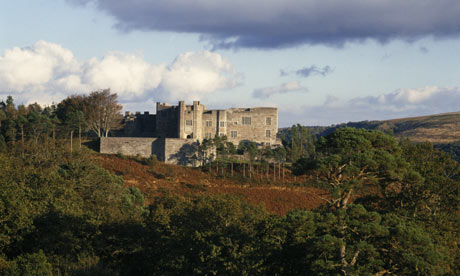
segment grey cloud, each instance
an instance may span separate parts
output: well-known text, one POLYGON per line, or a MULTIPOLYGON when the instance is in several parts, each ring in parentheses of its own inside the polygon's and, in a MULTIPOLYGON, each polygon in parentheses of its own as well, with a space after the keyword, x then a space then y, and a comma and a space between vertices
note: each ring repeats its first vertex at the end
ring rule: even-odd
POLYGON ((429 49, 423 46, 419 48, 422 53, 425 54, 429 52, 429 49))
POLYGON ((286 70, 281 70, 280 73, 281 76, 286 76, 291 74, 295 74, 301 77, 305 77, 306 78, 313 75, 320 75, 324 77, 325 76, 333 72, 333 69, 329 66, 325 66, 321 68, 316 67, 318 66, 313 65, 309 67, 305 67, 297 70, 292 71, 286 70))
POLYGON ((255 89, 253 92, 253 97, 261 99, 266 99, 274 95, 279 94, 284 94, 292 92, 299 92, 304 93, 308 91, 308 89, 302 86, 301 86, 300 82, 296 81, 285 83, 284 83, 278 86, 267 87, 263 88, 255 89))
POLYGON ((117 22, 116 27, 121 30, 168 31, 200 34, 202 40, 208 41, 214 48, 237 48, 241 47, 258 48, 281 48, 307 44, 313 45, 318 44, 340 47, 349 42, 360 42, 370 39, 382 42, 398 39, 413 41, 423 37, 430 36, 439 38, 458 37, 460 33, 460 0, 382 0, 378 1, 360 0, 276 0, 272 1, 258 0, 199 0, 195 1, 185 0, 170 0, 166 1, 152 0, 127 1, 113 0, 66 0, 78 4, 94 3, 96 7, 114 17, 117 22))

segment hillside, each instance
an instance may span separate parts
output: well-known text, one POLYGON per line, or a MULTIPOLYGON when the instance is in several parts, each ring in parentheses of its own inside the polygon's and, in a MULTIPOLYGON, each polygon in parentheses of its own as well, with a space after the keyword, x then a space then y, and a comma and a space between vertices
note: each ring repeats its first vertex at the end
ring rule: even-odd
POLYGON ((455 112, 451 113, 448 113, 406 118, 378 121, 370 121, 352 122, 336 125, 332 127, 322 128, 312 127, 313 133, 319 132, 321 136, 332 132, 336 129, 342 127, 347 127, 362 128, 374 130, 380 130, 385 132, 394 134, 397 138, 407 138, 415 142, 430 142, 434 144, 443 144, 452 143, 460 140, 460 112, 455 112))
POLYGON ((232 178, 228 167, 223 176, 220 168, 218 176, 214 168, 207 172, 198 169, 166 164, 159 162, 155 164, 145 165, 135 159, 110 155, 96 155, 92 157, 104 168, 123 178, 128 186, 134 186, 140 189, 146 197, 147 203, 151 203, 155 197, 168 193, 175 193, 184 195, 191 194, 228 194, 240 196, 253 204, 262 204, 269 212, 283 215, 292 209, 311 209, 317 207, 323 203, 322 197, 326 196, 324 191, 311 187, 300 186, 306 178, 295 178, 285 169, 285 178, 273 180, 272 172, 267 179, 266 173, 254 173, 251 179, 242 175, 242 171, 235 171, 232 178))

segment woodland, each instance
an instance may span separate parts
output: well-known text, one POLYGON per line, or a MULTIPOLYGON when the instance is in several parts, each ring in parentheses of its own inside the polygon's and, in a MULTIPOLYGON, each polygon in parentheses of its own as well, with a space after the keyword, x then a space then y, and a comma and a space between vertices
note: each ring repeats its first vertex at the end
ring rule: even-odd
MULTIPOLYGON (((16 106, 12 97, 0 103, 0 275, 276 275, 460 275, 460 165, 448 153, 435 148, 431 143, 414 143, 406 139, 398 139, 381 131, 343 127, 321 137, 313 136, 307 128, 297 125, 283 132, 283 146, 275 150, 259 149, 252 144, 235 146, 219 138, 204 142, 217 145, 220 164, 230 160, 230 155, 239 151, 248 153, 254 165, 276 160, 294 176, 303 179, 299 185, 324 190, 320 205, 314 208, 293 209, 283 214, 277 214, 235 195, 183 194, 169 192, 150 198, 137 187, 128 185, 122 177, 103 168, 95 159, 100 154, 92 150, 92 140, 107 135, 118 126, 121 108, 115 95, 104 89, 87 95, 72 96, 55 105, 44 108, 37 104, 16 106)), ((235 176, 243 180, 241 187, 248 187, 254 179, 242 175, 241 166, 235 165, 235 176)), ((151 165, 152 174, 156 174, 155 159, 140 160, 151 165)), ((211 165, 196 169, 209 173, 211 165)))

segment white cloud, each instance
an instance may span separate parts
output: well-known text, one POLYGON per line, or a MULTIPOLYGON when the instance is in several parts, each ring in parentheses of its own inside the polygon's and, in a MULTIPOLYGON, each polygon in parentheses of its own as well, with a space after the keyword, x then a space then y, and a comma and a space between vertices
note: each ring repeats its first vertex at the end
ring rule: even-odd
POLYGON ((174 100, 181 99, 188 100, 199 99, 214 92, 214 91, 231 88, 237 85, 238 75, 234 70, 231 63, 216 53, 206 51, 198 53, 188 52, 178 56, 170 66, 168 66, 164 72, 162 80, 159 87, 159 97, 165 100, 174 100))
POLYGON ((238 75, 229 61, 218 54, 207 51, 199 52, 188 52, 180 55, 170 64, 151 64, 144 60, 142 56, 119 52, 110 52, 101 58, 92 58, 86 61, 78 61, 71 51, 57 44, 43 41, 39 41, 31 47, 5 50, 4 55, 0 57, 0 95, 11 95, 23 102, 29 103, 36 101, 43 104, 59 101, 71 94, 80 93, 88 93, 98 89, 111 88, 112 92, 117 93, 122 101, 136 101, 140 102, 153 98, 158 101, 199 100, 203 97, 219 90, 223 90, 236 86, 238 79, 238 75))
POLYGON ((290 82, 284 83, 278 86, 267 87, 263 88, 255 89, 252 95, 256 98, 265 99, 277 94, 283 94, 293 92, 301 92, 303 93, 308 91, 306 87, 301 86, 301 85, 299 81, 294 81, 290 82))
POLYGON ((63 76, 68 75, 77 70, 79 66, 77 61, 74 58, 72 52, 56 44, 50 43, 43 41, 39 41, 33 47, 24 49, 16 48, 6 50, 3 56, 0 56, 0 90, 8 92, 22 92, 27 90, 32 91, 42 91, 51 82, 58 80, 63 76))
POLYGON ((82 81, 93 89, 110 87, 112 91, 117 92, 122 98, 129 98, 135 96, 143 96, 147 91, 151 91, 157 88, 162 79, 162 75, 164 70, 165 65, 152 65, 144 61, 142 57, 135 55, 118 52, 110 52, 101 59, 93 58, 86 62, 82 68, 82 81))

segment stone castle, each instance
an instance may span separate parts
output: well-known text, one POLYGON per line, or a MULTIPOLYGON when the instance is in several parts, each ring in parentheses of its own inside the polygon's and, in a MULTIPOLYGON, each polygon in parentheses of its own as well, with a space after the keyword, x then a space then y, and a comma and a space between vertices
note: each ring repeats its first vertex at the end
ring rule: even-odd
POLYGON ((142 113, 130 114, 128 111, 125 115, 125 127, 120 137, 101 138, 101 153, 121 153, 127 155, 140 155, 146 157, 155 154, 159 160, 169 163, 185 165, 190 165, 194 152, 193 148, 204 139, 210 139, 216 136, 226 136, 228 141, 237 146, 240 142, 252 141, 262 146, 272 146, 281 144, 277 138, 278 124, 278 115, 277 108, 271 107, 237 108, 232 108, 224 110, 208 110, 198 101, 194 101, 192 105, 186 105, 184 101, 180 101, 177 105, 170 105, 166 103, 156 103, 156 114, 142 113))

